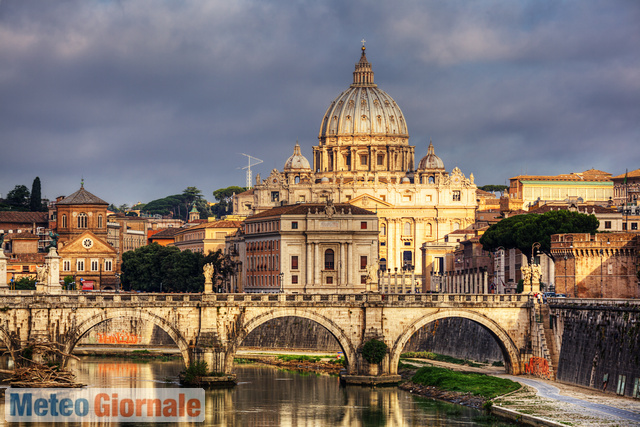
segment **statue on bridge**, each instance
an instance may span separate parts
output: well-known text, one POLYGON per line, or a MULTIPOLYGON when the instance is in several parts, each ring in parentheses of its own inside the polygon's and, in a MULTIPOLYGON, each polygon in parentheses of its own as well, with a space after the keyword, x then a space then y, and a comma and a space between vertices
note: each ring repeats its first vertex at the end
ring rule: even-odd
POLYGON ((213 291, 213 284, 212 279, 214 275, 215 268, 213 264, 212 263, 208 263, 203 266, 203 272, 205 279, 204 289, 204 293, 212 293, 213 291))
POLYGON ((374 292, 378 290, 378 282, 379 276, 378 278, 379 266, 377 260, 375 262, 367 265, 367 277, 366 279, 367 291, 374 292), (374 290, 372 284, 376 284, 375 289, 374 290))
POLYGON ((36 280, 39 284, 43 284, 48 282, 49 265, 45 264, 42 266, 36 266, 36 280))
POLYGON ((53 248, 57 249, 58 244, 58 240, 59 236, 58 234, 53 232, 54 231, 49 231, 49 236, 51 240, 47 247, 47 249, 49 249, 53 248))

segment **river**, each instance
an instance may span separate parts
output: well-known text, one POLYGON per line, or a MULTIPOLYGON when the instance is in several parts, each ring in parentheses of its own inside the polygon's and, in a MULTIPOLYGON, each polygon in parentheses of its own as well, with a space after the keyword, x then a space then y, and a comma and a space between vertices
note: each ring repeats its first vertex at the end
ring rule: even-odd
MULTIPOLYGON (((385 388, 373 388, 353 386, 341 387, 338 377, 295 372, 258 364, 243 364, 233 367, 238 379, 237 386, 227 389, 206 390, 205 426, 389 426, 464 426, 487 425, 478 422, 481 412, 472 409, 419 397, 393 387, 385 388)), ((179 387, 177 377, 183 366, 180 360, 161 361, 155 360, 141 362, 122 358, 83 357, 80 362, 71 361, 69 367, 77 373, 79 381, 93 387, 127 388, 132 387, 179 387)), ((0 409, 4 414, 4 399, 0 409)))

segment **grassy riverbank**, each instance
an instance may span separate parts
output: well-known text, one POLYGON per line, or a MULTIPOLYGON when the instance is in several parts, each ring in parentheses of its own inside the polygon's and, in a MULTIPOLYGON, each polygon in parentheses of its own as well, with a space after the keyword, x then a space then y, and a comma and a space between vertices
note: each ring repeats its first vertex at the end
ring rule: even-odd
POLYGON ((435 367, 422 367, 416 371, 410 381, 416 384, 435 387, 441 390, 474 395, 487 399, 491 399, 511 392, 517 390, 522 386, 518 383, 507 379, 477 373, 453 371, 448 369, 435 367))

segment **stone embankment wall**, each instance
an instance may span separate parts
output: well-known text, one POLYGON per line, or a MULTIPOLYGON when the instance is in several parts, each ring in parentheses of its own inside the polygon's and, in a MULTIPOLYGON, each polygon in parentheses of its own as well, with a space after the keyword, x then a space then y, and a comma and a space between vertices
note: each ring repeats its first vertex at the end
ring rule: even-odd
POLYGON ((502 353, 495 339, 485 328, 470 320, 459 318, 449 318, 434 322, 420 329, 405 346, 405 351, 428 351, 463 359, 492 362, 503 361, 502 353))
MULTIPOLYGON (((410 340, 405 347, 405 351, 429 351, 459 358, 483 361, 503 361, 502 354, 494 338, 482 327, 467 319, 451 318, 434 322, 420 329, 410 340)), ((292 317, 286 317, 272 320, 255 329, 244 340, 241 347, 250 348, 291 349, 327 352, 339 352, 340 348, 337 341, 324 327, 307 319, 292 317)), ((174 346, 173 340, 161 329, 150 323, 138 320, 121 319, 104 322, 91 330, 81 339, 78 346, 116 345, 121 346, 174 346)))
POLYGON ((628 396, 640 397, 640 329, 640 304, 629 301, 574 300, 574 304, 566 303, 555 305, 551 304, 555 335, 561 343, 560 359, 556 379, 560 381, 589 387, 628 396))
MULTIPOLYGON (((405 347, 405 351, 429 351, 459 358, 493 362, 503 360, 502 354, 496 341, 483 327, 466 319, 452 318, 438 321, 421 328, 411 339, 405 347)), ((290 317, 272 320, 252 331, 242 343, 242 347, 263 348, 291 348, 333 352, 341 350, 338 343, 326 329, 314 322, 301 318, 290 317)))

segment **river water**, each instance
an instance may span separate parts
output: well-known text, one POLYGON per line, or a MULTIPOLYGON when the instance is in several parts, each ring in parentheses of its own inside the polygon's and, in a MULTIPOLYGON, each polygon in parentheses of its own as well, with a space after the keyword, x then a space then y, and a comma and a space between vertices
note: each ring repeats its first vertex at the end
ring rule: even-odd
MULTIPOLYGON (((338 377, 294 372, 258 364, 235 365, 238 382, 237 386, 227 389, 206 390, 205 426, 381 426, 462 426, 489 425, 479 423, 481 412, 468 408, 418 397, 394 387, 384 388, 373 388, 353 386, 341 386, 338 377)), ((69 367, 76 372, 79 381, 93 387, 127 388, 132 387, 179 387, 177 375, 183 368, 182 362, 177 360, 165 361, 154 360, 141 362, 120 358, 85 357, 80 362, 72 361, 69 367)), ((4 422, 4 398, 0 409, 4 422)), ((45 424, 28 424, 40 427, 45 424)))

